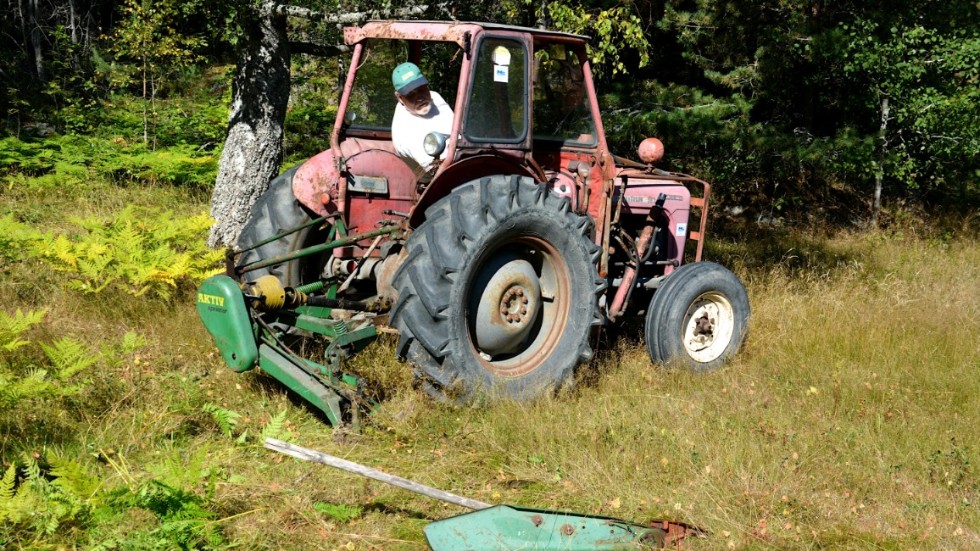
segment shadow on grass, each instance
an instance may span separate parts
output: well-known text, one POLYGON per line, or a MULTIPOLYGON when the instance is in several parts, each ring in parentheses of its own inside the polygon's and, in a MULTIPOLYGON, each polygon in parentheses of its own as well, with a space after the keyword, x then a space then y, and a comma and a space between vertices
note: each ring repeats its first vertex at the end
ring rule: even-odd
MULTIPOLYGON (((297 408, 305 410, 313 416, 326 427, 332 427, 332 425, 324 412, 314 406, 300 395, 275 378, 271 375, 259 369, 255 369, 250 375, 244 378, 244 383, 248 386, 256 390, 265 395, 285 394, 291 405, 297 408)), ((345 409, 344 418, 345 422, 350 422, 350 412, 345 409)))
POLYGON ((391 505, 381 502, 375 501, 362 507, 364 512, 374 512, 389 515, 396 515, 409 518, 428 521, 441 520, 442 517, 434 517, 415 510, 405 508, 391 505))
POLYGON ((747 275, 764 275, 776 268, 793 280, 802 279, 815 275, 830 274, 856 261, 867 262, 868 258, 858 254, 857 248, 849 249, 829 245, 832 234, 820 230, 806 231, 795 228, 773 227, 740 220, 723 218, 712 221, 704 252, 704 259, 725 265, 737 273, 747 275))

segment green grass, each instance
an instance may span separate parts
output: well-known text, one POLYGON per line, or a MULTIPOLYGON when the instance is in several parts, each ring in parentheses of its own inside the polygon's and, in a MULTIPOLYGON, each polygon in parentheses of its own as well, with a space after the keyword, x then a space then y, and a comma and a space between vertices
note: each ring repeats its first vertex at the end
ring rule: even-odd
MULTIPOLYGON (((407 368, 394 360, 390 338, 371 345, 349 365, 387 393, 384 408, 361 434, 331 428, 272 379, 257 372, 238 375, 225 368, 196 316, 186 287, 168 300, 111 291, 90 296, 73 291, 41 261, 0 257, 0 297, 6 311, 48 308, 44 321, 25 335, 32 344, 0 358, 8 366, 44 366, 40 345, 71 335, 97 348, 117 344, 134 329, 146 345, 82 372, 85 388, 75 396, 24 403, 0 412, 0 461, 22 467, 35 459, 49 479, 58 457, 76 461, 100 487, 71 514, 60 514, 58 530, 0 519, 0 545, 8 548, 107 547, 139 549, 155 546, 323 549, 422 549, 424 524, 464 512, 458 508, 325 467, 288 458, 260 447, 265 433, 479 500, 610 515, 641 522, 659 518, 681 519, 711 532, 693 548, 976 548, 980 543, 980 299, 980 250, 975 219, 947 231, 925 231, 908 221, 898 232, 820 236, 807 232, 728 228, 713 241, 708 255, 733 267, 748 285, 753 309, 749 339, 742 355, 721 371, 700 375, 654 367, 635 337, 616 341, 583 371, 580 386, 560 397, 527 405, 500 402, 483 408, 456 408, 438 404, 412 388, 407 368)), ((22 222, 71 232, 71 217, 108 216, 130 205, 192 214, 207 209, 207 194, 194 186, 136 185, 94 180, 44 193, 14 184, 0 193, 0 217, 10 214, 22 222)), ((74 494, 38 484, 36 507, 74 494)), ((28 470, 19 468, 16 484, 27 485, 28 470)))

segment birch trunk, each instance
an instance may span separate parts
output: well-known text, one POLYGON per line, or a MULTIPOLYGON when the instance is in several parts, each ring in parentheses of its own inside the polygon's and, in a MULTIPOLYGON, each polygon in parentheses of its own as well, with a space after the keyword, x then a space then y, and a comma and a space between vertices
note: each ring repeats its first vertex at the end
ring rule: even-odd
POLYGON ((29 0, 29 14, 30 36, 32 46, 33 56, 37 80, 42 83, 47 82, 43 60, 43 45, 44 38, 40 24, 40 20, 38 0, 29 0))
POLYGON ((244 23, 245 31, 233 85, 233 94, 226 140, 222 153, 211 205, 211 214, 215 221, 207 243, 212 247, 233 246, 248 219, 252 205, 267 188, 270 179, 277 175, 283 156, 283 125, 290 89, 289 54, 285 15, 276 13, 274 4, 267 1, 244 23))
POLYGON ((878 164, 875 176, 875 186, 872 206, 871 221, 871 228, 878 228, 878 221, 881 204, 881 197, 883 184, 884 164, 887 151, 887 125, 889 114, 889 99, 886 97, 882 97, 880 105, 881 122, 879 132, 879 146, 878 164))

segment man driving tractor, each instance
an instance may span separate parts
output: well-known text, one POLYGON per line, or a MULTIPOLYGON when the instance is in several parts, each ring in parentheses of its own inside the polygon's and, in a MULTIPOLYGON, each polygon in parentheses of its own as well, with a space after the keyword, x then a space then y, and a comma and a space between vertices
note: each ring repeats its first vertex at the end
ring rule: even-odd
POLYGON ((397 66, 392 73, 392 83, 395 89, 395 96, 398 102, 393 119, 391 128, 393 144, 398 154, 405 159, 411 159, 425 170, 430 169, 434 158, 425 152, 422 141, 430 132, 451 133, 454 113, 440 94, 429 89, 428 82, 416 64, 407 61, 397 66))

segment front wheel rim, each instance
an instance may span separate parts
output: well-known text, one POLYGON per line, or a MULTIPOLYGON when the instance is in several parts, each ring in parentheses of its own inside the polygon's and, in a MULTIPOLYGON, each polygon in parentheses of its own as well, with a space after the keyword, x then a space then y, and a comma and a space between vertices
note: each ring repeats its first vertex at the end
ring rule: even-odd
POLYGON ((728 347, 734 334, 735 320, 734 310, 729 300, 723 295, 717 292, 709 292, 699 295, 689 306, 683 319, 682 336, 684 349, 692 359, 700 363, 709 363, 721 357, 728 347))

